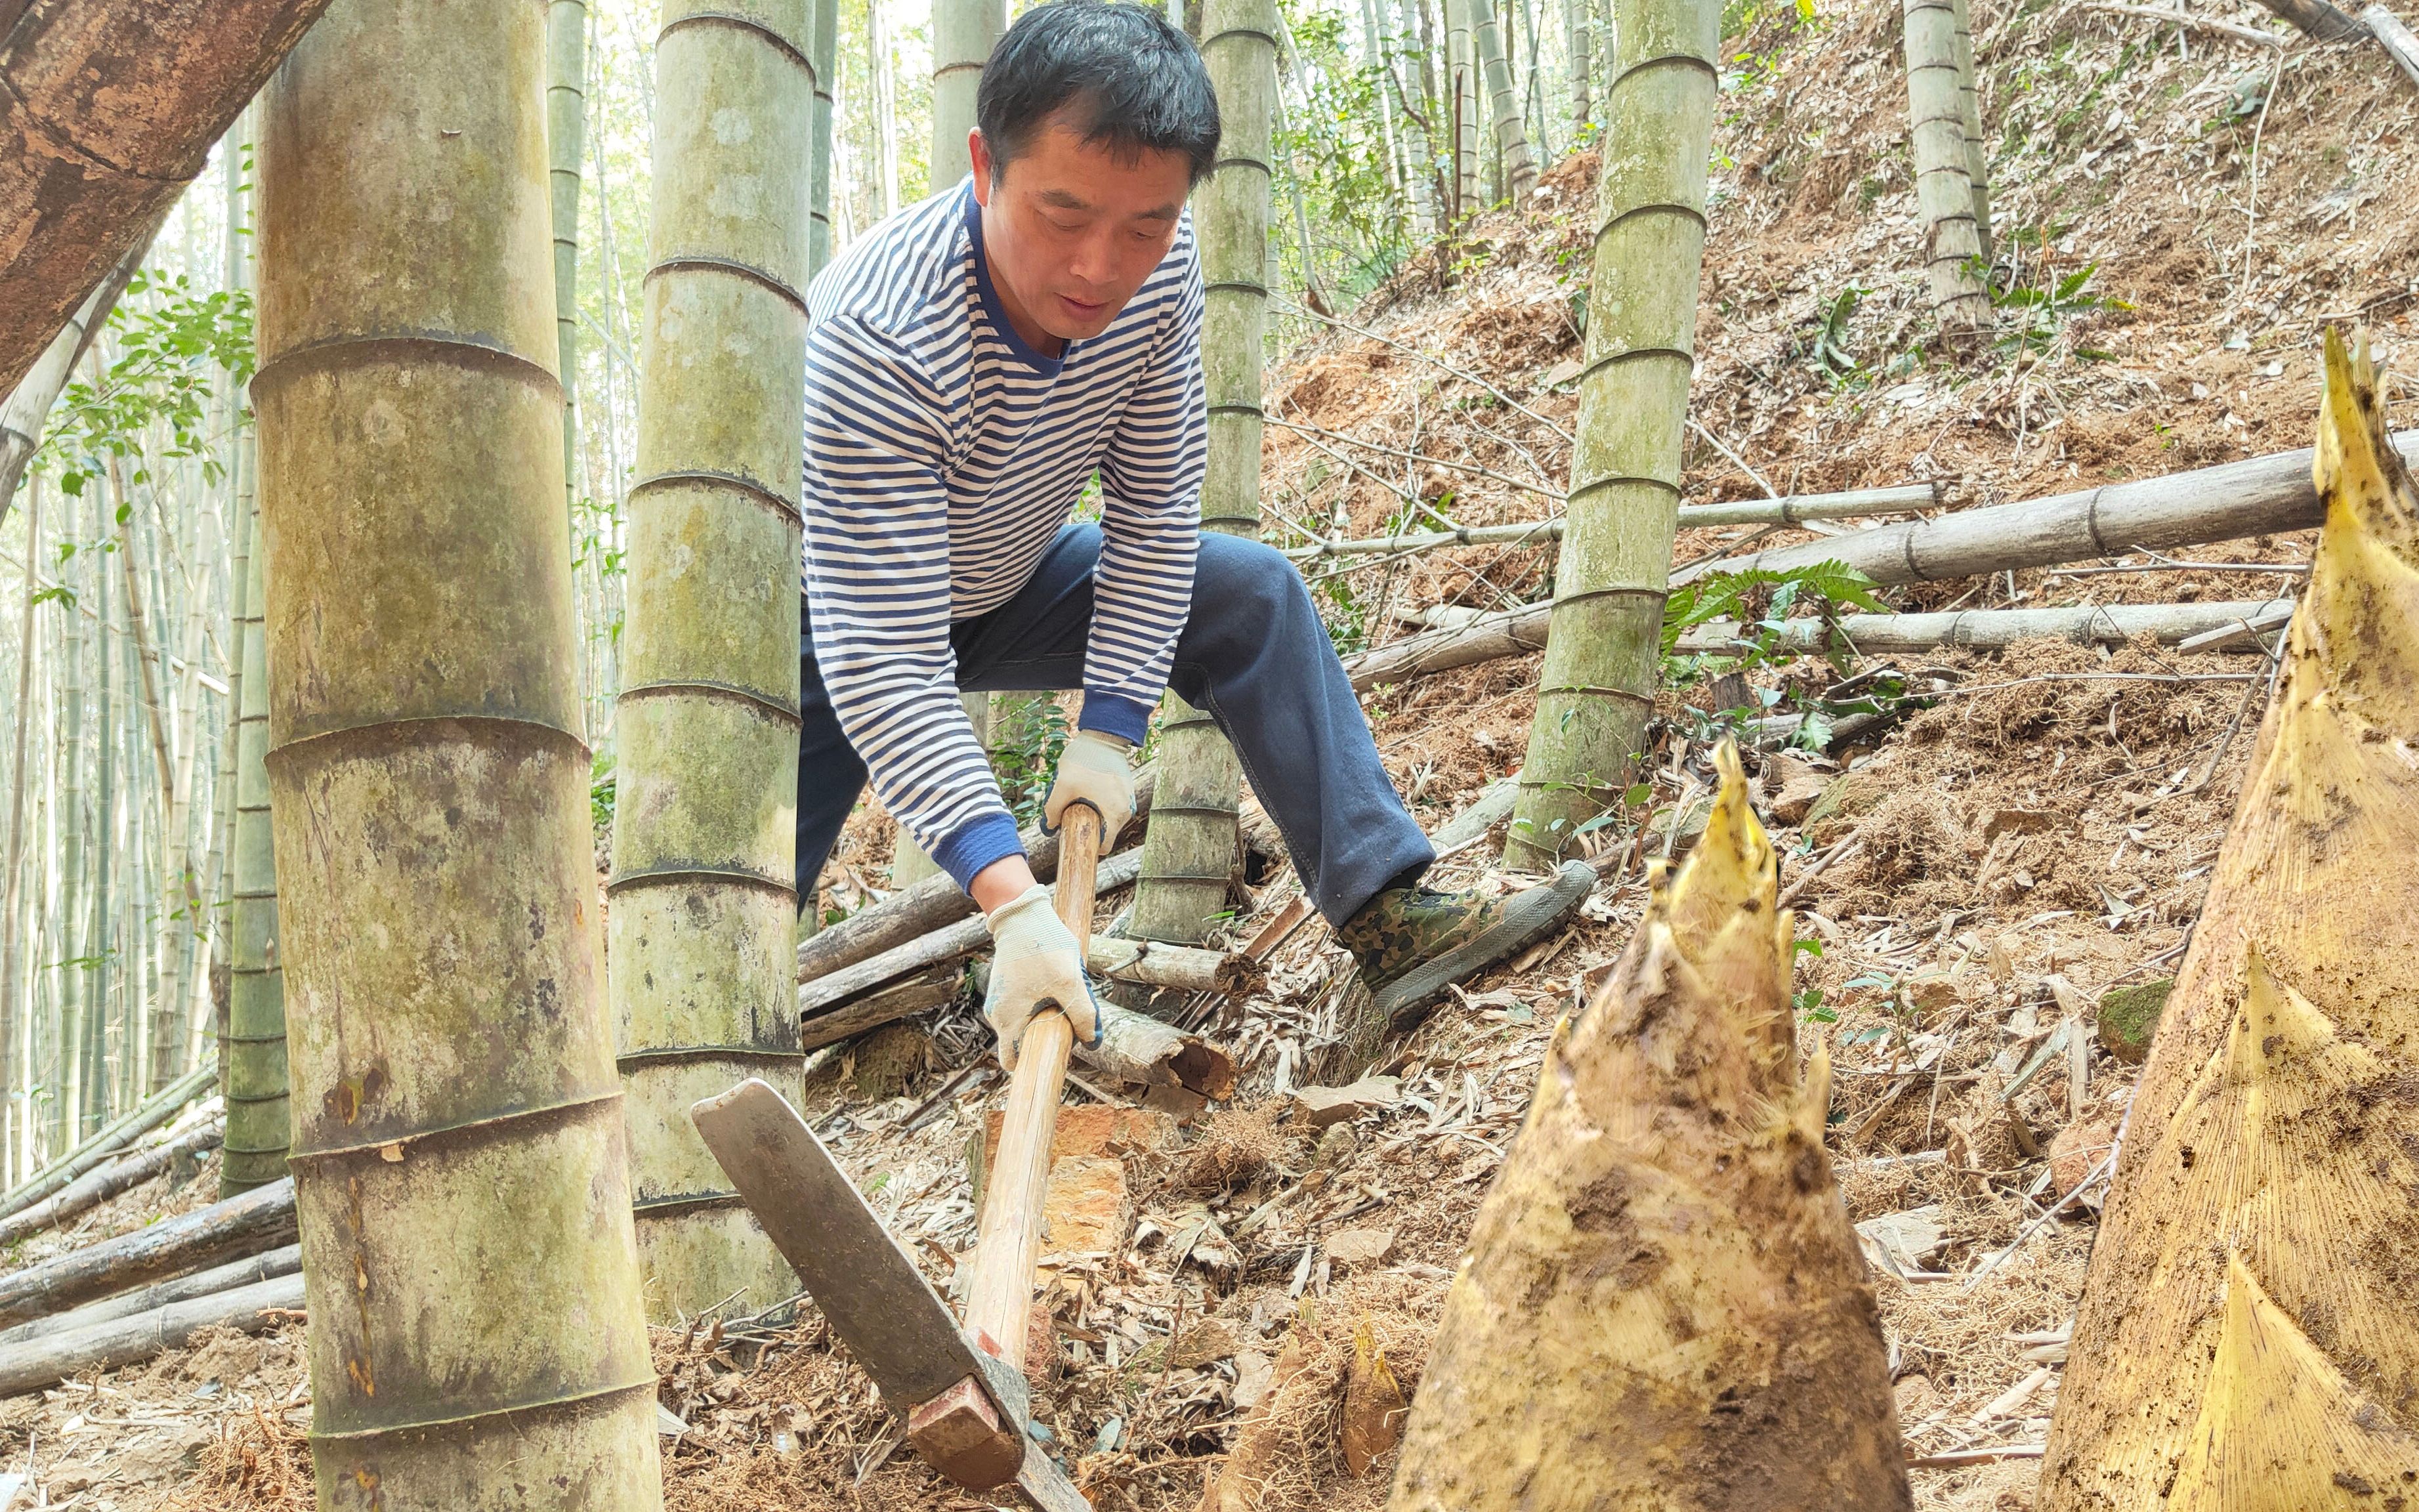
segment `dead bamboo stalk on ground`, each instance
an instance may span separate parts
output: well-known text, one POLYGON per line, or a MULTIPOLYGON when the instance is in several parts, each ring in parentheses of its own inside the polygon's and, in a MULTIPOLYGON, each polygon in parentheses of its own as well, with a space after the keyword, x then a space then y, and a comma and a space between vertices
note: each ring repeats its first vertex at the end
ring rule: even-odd
POLYGON ((127 1153, 108 1165, 96 1168, 56 1194, 0 1222, 0 1245, 8 1244, 53 1227, 170 1169, 178 1160, 197 1156, 223 1141, 223 1123, 211 1123, 195 1128, 177 1138, 151 1148, 127 1153))
POLYGON ((299 1273, 187 1301, 62 1335, 0 1348, 0 1397, 34 1390, 96 1369, 112 1369, 145 1361, 184 1346, 206 1328, 233 1328, 248 1334, 263 1333, 291 1319, 303 1304, 303 1282, 299 1273))
MULTIPOLYGON (((2256 635, 2291 613, 2295 600, 2288 598, 2168 605, 2116 605, 2026 609, 1842 616, 1832 628, 1817 619, 1786 622, 1773 636, 1792 650, 1820 651, 1836 641, 1866 654, 1921 652, 1946 646, 2001 648, 2022 640, 2051 637, 2085 643, 2123 644, 2147 634, 2164 645, 2185 644, 2205 636, 2215 639, 2193 649, 2206 649, 2223 642, 2257 650, 2256 635)), ((1682 633, 1676 647, 1682 653, 1719 653, 1738 649, 1743 625, 1719 621, 1682 633)))
MULTIPOLYGON (((978 914, 971 898, 947 875, 933 875, 816 933, 799 945, 796 953, 797 979, 803 982, 826 976, 978 914)), ((1059 840, 1035 826, 1019 835, 1038 880, 1047 883, 1055 877, 1059 840)), ((1135 824, 1145 820, 1151 809, 1157 764, 1146 762, 1135 770, 1135 824)), ((1123 857, 1112 857, 1104 866, 1114 866, 1123 857)))
POLYGON ((32 1319, 0 1332, 0 1348, 71 1333, 115 1319, 154 1311, 173 1304, 216 1295, 262 1281, 300 1273, 300 1247, 298 1242, 96 1301, 64 1312, 32 1319))
POLYGON ((17 1322, 257 1249, 292 1242, 296 1234, 293 1185, 289 1177, 117 1238, 100 1242, 0 1278, 0 1324, 17 1322))
MULTIPOLYGON (((1682 506, 1678 512, 1678 529, 1738 525, 1795 525, 1801 522, 1914 512, 1934 507, 1940 501, 1934 485, 1921 485, 1682 506)), ((1413 553, 1457 546, 1511 545, 1560 541, 1565 522, 1556 519, 1339 540, 1322 540, 1284 550, 1288 559, 1302 561, 1334 556, 1413 553)))
POLYGON ((2359 19, 2411 81, 2419 85, 2419 38, 2396 16, 2382 5, 2371 4, 2361 12, 2359 19))
MULTIPOLYGON (((2317 527, 2325 517, 2312 481, 2312 451, 2304 449, 2153 478, 2109 485, 2051 498, 1982 507, 1717 561, 1672 574, 1673 587, 1710 574, 1759 568, 1785 570, 1840 561, 1885 585, 1946 579, 2119 555, 2134 549, 2199 545, 2317 527)), ((2394 442, 2407 459, 2419 459, 2419 431, 2405 431, 2394 442)))
POLYGON ((218 1067, 211 1064, 195 1068, 177 1082, 85 1141, 69 1154, 0 1200, 0 1218, 11 1215, 66 1187, 154 1130, 170 1122, 185 1106, 215 1086, 218 1067))

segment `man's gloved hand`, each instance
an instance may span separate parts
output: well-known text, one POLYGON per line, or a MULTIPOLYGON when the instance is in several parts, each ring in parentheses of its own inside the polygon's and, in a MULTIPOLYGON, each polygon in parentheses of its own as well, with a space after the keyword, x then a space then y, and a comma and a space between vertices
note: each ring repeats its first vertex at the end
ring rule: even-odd
POLYGON ((985 917, 995 946, 983 1013, 997 1036, 1000 1064, 1012 1073, 1022 1035, 1039 1007, 1053 1003, 1068 1015, 1079 1043, 1096 1046, 1101 1039, 1097 1008, 1074 936, 1055 913, 1050 889, 1038 884, 985 917))
POLYGON ((1128 761, 1134 747, 1121 736, 1083 729, 1066 742, 1044 807, 1044 825, 1054 833, 1063 826, 1065 811, 1075 802, 1089 803, 1102 816, 1102 844, 1104 851, 1114 843, 1132 817, 1134 805, 1133 780, 1128 761))

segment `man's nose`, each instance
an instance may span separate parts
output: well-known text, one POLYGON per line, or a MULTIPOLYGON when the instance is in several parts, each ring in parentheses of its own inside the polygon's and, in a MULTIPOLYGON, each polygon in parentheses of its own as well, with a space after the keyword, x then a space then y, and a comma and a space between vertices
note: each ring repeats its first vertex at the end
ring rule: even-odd
POLYGON ((1084 237, 1077 244, 1070 267, 1070 272, 1078 280, 1094 286, 1104 286, 1114 282, 1117 264, 1114 251, 1116 236, 1115 228, 1102 228, 1084 237))

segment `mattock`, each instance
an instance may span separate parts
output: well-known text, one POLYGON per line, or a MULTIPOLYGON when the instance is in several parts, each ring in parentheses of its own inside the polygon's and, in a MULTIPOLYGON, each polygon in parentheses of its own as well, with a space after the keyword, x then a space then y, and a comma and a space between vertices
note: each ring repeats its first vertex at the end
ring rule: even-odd
MULTIPOLYGON (((1024 1370, 1052 1141, 1073 1040, 1072 1023, 1055 1006, 1036 1012, 1023 1032, 974 1254, 963 1327, 795 1111, 768 1084, 753 1079, 692 1107, 692 1117, 707 1145, 852 1354, 873 1378, 886 1405, 906 1417, 908 1441, 930 1465, 968 1489, 987 1490, 1013 1481, 1045 1512, 1088 1512, 1087 1503, 1034 1439, 1024 1370)), ((1067 810, 1054 904, 1083 953, 1087 947, 1102 836, 1099 812, 1081 803, 1067 810)))

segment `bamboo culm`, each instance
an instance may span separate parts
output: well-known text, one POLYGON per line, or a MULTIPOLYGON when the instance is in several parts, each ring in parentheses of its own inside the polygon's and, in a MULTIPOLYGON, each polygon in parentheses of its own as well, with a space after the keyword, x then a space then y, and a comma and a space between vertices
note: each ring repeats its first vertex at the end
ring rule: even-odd
POLYGON ((800 690, 797 563, 815 77, 808 0, 773 0, 737 26, 708 0, 680 0, 668 8, 656 54, 659 88, 636 469, 629 498, 627 611, 615 716, 617 790, 609 890, 609 995, 650 1316, 667 1323, 727 1302, 746 1313, 771 1306, 797 1291, 795 1276, 748 1212, 687 1117, 691 1104, 754 1075, 794 1096, 801 1072, 790 966, 799 909, 793 856, 800 690), (729 194, 732 182, 760 185, 761 198, 729 194))
POLYGON ((1944 339, 1953 345, 1968 343, 1991 321, 1990 297, 1981 278, 1984 253, 1977 213, 1979 202, 1970 168, 1969 143, 1957 48, 1956 0, 1903 0, 1903 45, 1909 92, 1909 127, 1918 209, 1923 225, 1923 259, 1934 316, 1944 339))
POLYGON ((662 1485, 620 1089, 607 1016, 562 452, 545 128, 547 8, 522 0, 334 0, 270 85, 259 152, 258 440, 270 778, 294 1098, 291 1165, 307 1300, 312 1452, 319 1505, 408 1512, 505 1504, 570 1486, 585 1512, 655 1512, 662 1485))
MULTIPOLYGON (((1209 415, 1208 461, 1201 500, 1202 530, 1249 535, 1257 532, 1263 430, 1261 369, 1268 287, 1272 137, 1277 100, 1280 16, 1272 0, 1208 0, 1203 8, 1202 54, 1218 98, 1223 131, 1216 169, 1194 195, 1206 294, 1201 347, 1209 415)), ((1170 693, 1163 715, 1154 809, 1148 825, 1129 933, 1181 945, 1199 942, 1225 903, 1236 847, 1240 766, 1211 717, 1170 693)))
POLYGON ((1507 861, 1540 868, 1626 788, 1656 685, 1658 639, 1674 533, 1705 226, 1704 208, 1718 74, 1718 8, 1685 0, 1619 0, 1615 12, 1615 78, 1607 97, 1593 281, 1565 534, 1558 554, 1552 629, 1521 777, 1523 791, 1506 843, 1507 861))

